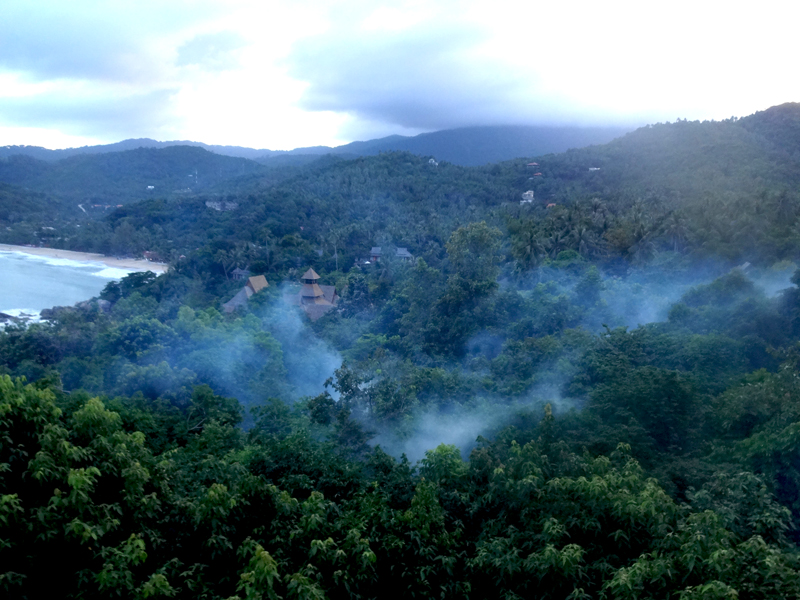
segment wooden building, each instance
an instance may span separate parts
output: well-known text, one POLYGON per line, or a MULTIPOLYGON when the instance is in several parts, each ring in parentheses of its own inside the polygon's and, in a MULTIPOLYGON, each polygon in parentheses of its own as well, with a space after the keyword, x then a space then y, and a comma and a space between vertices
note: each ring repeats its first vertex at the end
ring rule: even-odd
MULTIPOLYGON (((395 257, 403 261, 408 261, 413 260, 413 255, 409 252, 407 248, 395 248, 395 257)), ((370 260, 373 262, 379 262, 380 259, 383 253, 381 247, 372 247, 370 253, 370 260)))
POLYGON ((287 303, 298 306, 304 310, 311 320, 316 320, 335 307, 339 298, 335 286, 319 285, 320 276, 311 267, 302 275, 301 280, 302 285, 299 292, 287 292, 285 296, 287 303))
POLYGON ((246 269, 242 269, 238 267, 231 272, 231 277, 235 280, 243 280, 247 279, 251 276, 251 272, 246 269))
POLYGON ((245 306, 251 296, 270 286, 264 275, 261 275, 248 277, 247 282, 243 288, 230 300, 222 305, 224 313, 231 313, 237 309, 245 306))

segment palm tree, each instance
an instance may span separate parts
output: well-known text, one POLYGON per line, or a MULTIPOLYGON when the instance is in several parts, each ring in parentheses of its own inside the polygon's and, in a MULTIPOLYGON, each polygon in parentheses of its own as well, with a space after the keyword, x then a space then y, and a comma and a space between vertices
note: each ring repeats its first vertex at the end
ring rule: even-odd
POLYGON ((546 246, 544 241, 538 231, 531 226, 526 228, 513 237, 512 246, 512 254, 519 263, 527 269, 535 266, 538 262, 539 257, 546 254, 546 246))
POLYGON ((651 220, 641 201, 636 201, 631 209, 627 226, 630 243, 627 252, 634 262, 644 262, 650 255, 655 248, 654 239, 655 229, 651 220))
POLYGON ((589 207, 589 218, 593 226, 601 231, 605 231, 609 222, 609 212, 605 204, 599 198, 595 198, 591 200, 589 207))
POLYGON ((570 232, 570 236, 572 243, 577 251, 582 255, 587 256, 594 252, 600 245, 597 235, 590 229, 584 225, 580 225, 570 232))
POLYGON ((663 224, 662 228, 664 234, 669 238, 673 248, 673 251, 677 252, 679 247, 687 239, 689 232, 686 219, 684 215, 677 211, 673 211, 668 215, 663 224))
POLYGON ((214 256, 215 262, 217 262, 222 268, 227 280, 231 279, 230 278, 228 273, 236 267, 236 257, 233 250, 218 250, 214 256))
POLYGON ((549 253, 552 258, 556 258, 559 253, 566 248, 569 240, 569 235, 566 230, 562 229, 553 233, 548 237, 547 241, 549 253))
POLYGON ((277 244, 277 240, 269 229, 266 229, 263 235, 265 244, 264 247, 264 255, 268 270, 272 270, 274 266, 275 251, 277 244))

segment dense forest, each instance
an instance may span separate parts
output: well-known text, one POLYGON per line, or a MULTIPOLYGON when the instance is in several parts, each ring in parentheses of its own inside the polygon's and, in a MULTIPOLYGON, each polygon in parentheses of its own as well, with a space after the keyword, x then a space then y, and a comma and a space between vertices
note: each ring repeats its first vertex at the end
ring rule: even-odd
MULTIPOLYGON (((740 120, 655 124, 603 145, 478 167, 464 167, 399 152, 349 160, 335 156, 221 177, 201 192, 134 198, 104 213, 57 211, 80 199, 77 188, 23 189, 10 182, 0 187, 0 241, 51 245, 110 254, 158 253, 171 263, 167 274, 136 273, 109 284, 94 302, 52 309, 43 323, 8 325, 0 333, 0 589, 11 598, 40 598, 57 579, 62 597, 291 598, 788 598, 800 596, 800 138, 800 105, 785 105, 740 120), (339 293, 337 306, 314 321, 290 302, 309 266, 339 293), (241 287, 235 268, 264 275, 270 285, 235 311, 222 308, 241 287), (369 258, 374 246, 383 248, 379 262, 369 258)), ((159 161, 169 148, 107 158, 107 165, 159 161)))

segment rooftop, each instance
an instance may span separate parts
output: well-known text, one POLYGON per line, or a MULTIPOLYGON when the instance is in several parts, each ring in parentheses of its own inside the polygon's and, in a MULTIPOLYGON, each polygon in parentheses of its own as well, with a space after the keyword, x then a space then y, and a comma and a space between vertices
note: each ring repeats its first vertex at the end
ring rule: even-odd
POLYGON ((256 293, 268 287, 269 285, 264 275, 255 276, 249 277, 247 285, 251 287, 255 293, 256 293))
POLYGON ((316 280, 320 279, 320 276, 312 269, 314 268, 309 268, 306 272, 301 278, 301 279, 306 280, 316 280))

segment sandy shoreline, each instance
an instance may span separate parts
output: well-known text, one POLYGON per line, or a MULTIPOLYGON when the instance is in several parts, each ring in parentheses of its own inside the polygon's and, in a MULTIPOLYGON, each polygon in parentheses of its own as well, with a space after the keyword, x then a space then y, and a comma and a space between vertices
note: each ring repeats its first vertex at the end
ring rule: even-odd
POLYGON ((143 259, 119 259, 99 254, 73 251, 51 248, 43 248, 0 244, 0 252, 17 252, 31 255, 65 259, 77 261, 102 263, 110 267, 139 271, 151 271, 158 274, 166 272, 168 268, 168 264, 147 261, 143 259))

